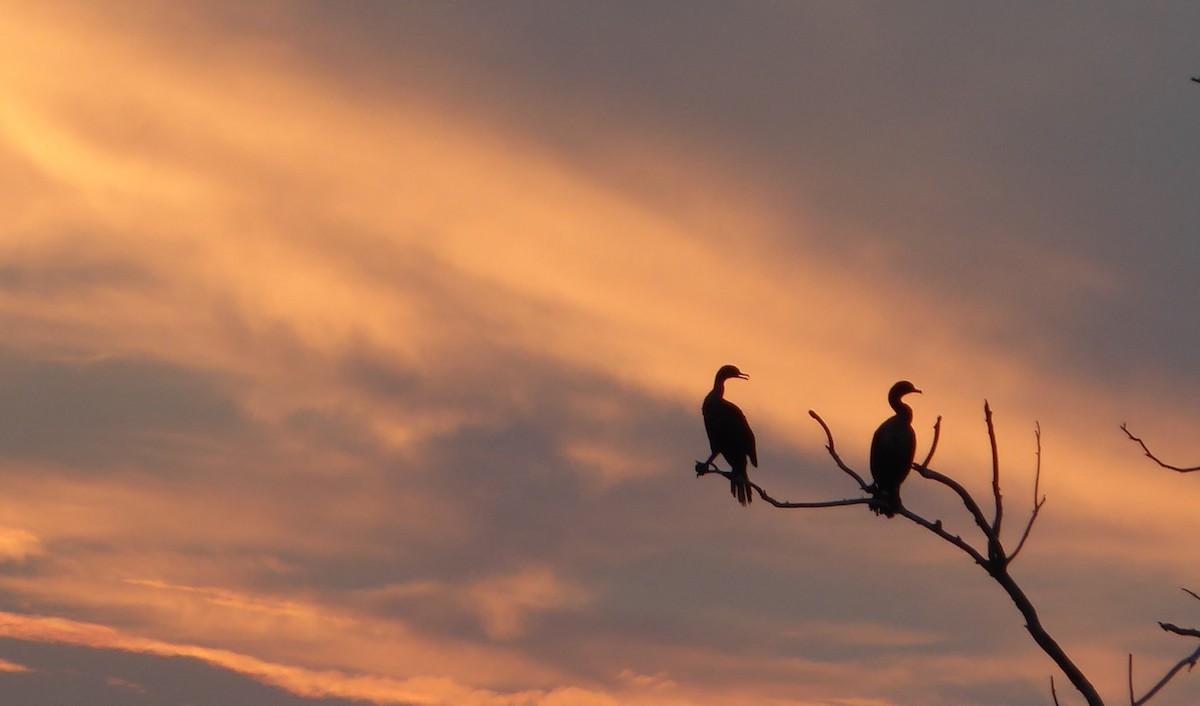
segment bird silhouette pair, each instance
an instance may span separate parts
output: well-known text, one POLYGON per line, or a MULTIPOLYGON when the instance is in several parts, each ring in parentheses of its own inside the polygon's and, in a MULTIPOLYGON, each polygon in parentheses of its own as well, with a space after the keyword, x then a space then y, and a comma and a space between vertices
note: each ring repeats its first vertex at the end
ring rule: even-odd
MULTIPOLYGON (((888 392, 888 402, 895 413, 878 427, 872 439, 870 454, 870 467, 874 483, 866 489, 873 495, 870 506, 875 513, 893 517, 901 506, 900 486, 910 471, 915 454, 916 441, 912 423, 912 409, 901 400, 905 395, 922 392, 905 379, 894 384, 888 392)), ((712 389, 702 403, 702 414, 712 453, 703 466, 710 467, 719 454, 731 465, 730 492, 744 507, 752 501, 752 490, 748 475, 748 464, 758 466, 755 437, 742 410, 724 397, 725 380, 750 378, 735 365, 724 365, 717 371, 712 389)))

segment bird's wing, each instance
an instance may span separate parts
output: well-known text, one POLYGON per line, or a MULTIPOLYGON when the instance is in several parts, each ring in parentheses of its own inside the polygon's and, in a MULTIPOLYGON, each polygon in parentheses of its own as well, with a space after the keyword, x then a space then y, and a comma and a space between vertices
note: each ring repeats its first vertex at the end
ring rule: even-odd
POLYGON ((748 454, 750 462, 754 467, 758 466, 756 447, 756 438, 751 428, 750 428, 743 414, 743 422, 746 422, 745 427, 745 431, 748 436, 748 454))
POLYGON ((902 457, 904 453, 904 446, 902 436, 898 433, 903 430, 898 428, 898 418, 892 417, 879 426, 873 437, 870 450, 870 467, 874 480, 881 484, 888 484, 895 483, 902 474, 902 457))

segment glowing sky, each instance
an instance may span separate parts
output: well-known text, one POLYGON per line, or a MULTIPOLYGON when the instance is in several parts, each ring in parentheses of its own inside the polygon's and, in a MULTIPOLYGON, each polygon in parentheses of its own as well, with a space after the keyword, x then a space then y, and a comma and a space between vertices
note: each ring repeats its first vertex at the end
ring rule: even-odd
MULTIPOLYGON (((1053 664, 1033 645, 1009 599, 958 551, 904 520, 875 518, 861 506, 815 511, 739 508, 719 478, 694 478, 692 461, 708 456, 698 406, 720 364, 736 363, 752 376, 727 388, 757 430, 761 466, 752 476, 782 500, 828 500, 859 495, 827 457, 811 408, 830 422, 844 460, 864 473, 871 430, 887 416, 886 388, 905 377, 926 392, 913 400, 920 445, 944 416, 937 467, 986 497, 990 481, 982 400, 995 409, 1012 534, 1031 508, 1035 421, 1043 429, 1043 514, 1014 569, 1051 631, 1114 704, 1124 692, 1128 652, 1144 687, 1196 645, 1158 630, 1156 620, 1200 626, 1200 606, 1178 587, 1200 588, 1195 546, 1200 479, 1155 469, 1118 429, 1126 421, 1170 461, 1200 464, 1200 291, 1200 85, 1200 7, 1193 3, 754 3, 410 2, 69 3, 0 1, 0 509, 0 701, 6 704, 344 706, 355 704, 519 706, 994 706, 1048 702, 1053 664)), ((909 506, 970 537, 970 519, 942 490, 916 478, 905 489, 909 506)), ((1200 677, 1183 674, 1153 704, 1196 704, 1200 677)))

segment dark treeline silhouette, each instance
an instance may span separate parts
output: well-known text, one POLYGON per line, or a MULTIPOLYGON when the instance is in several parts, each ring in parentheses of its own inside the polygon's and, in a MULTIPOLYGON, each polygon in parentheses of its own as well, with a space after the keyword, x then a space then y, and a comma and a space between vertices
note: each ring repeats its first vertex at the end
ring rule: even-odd
MULTIPOLYGON (((733 365, 721 369, 703 407, 705 423, 713 453, 706 462, 695 462, 696 475, 719 474, 730 480, 733 492, 745 505, 753 491, 775 508, 806 509, 866 504, 877 514, 904 517, 964 552, 1004 590, 1022 616, 1031 638, 1053 661, 1090 706, 1104 706, 1104 702, 1092 683, 1043 625, 1034 605, 1009 571, 1028 539, 1046 499, 1040 495, 1041 457, 1041 428, 1035 424, 1036 465, 1030 514, 1013 550, 1007 550, 1002 537, 1004 510, 997 439, 990 406, 984 401, 984 416, 991 453, 992 514, 989 519, 982 506, 959 482, 929 466, 937 451, 942 419, 938 416, 927 456, 919 463, 915 463, 915 434, 912 428, 912 411, 900 398, 918 391, 909 381, 897 382, 888 393, 888 402, 896 413, 879 427, 872 438, 871 465, 873 483, 868 484, 863 476, 843 462, 836 449, 832 430, 815 411, 808 412, 826 433, 826 449, 836 466, 855 481, 864 497, 804 502, 778 501, 745 475, 745 456, 754 460, 754 438, 740 409, 723 399, 724 379, 745 376, 733 365), (945 528, 941 519, 930 520, 905 507, 900 500, 899 487, 914 469, 921 478, 935 482, 951 491, 968 511, 983 541, 982 548, 945 528), (717 455, 724 455, 734 469, 726 472, 712 464, 717 455), (744 501, 738 490, 743 487, 746 495, 744 501)), ((1200 662, 1200 646, 1178 662, 1139 697, 1135 696, 1133 656, 1128 657, 1128 698, 1130 706, 1144 706, 1186 667, 1190 670, 1200 662)), ((1162 630, 1181 636, 1200 638, 1200 631, 1160 622, 1162 630)), ((1197 469, 1182 469, 1164 465, 1142 444, 1146 454, 1165 467, 1184 472, 1197 469)), ((1049 687, 1054 704, 1060 705, 1052 676, 1049 687)), ((1131 439, 1142 442, 1125 429, 1131 439)))

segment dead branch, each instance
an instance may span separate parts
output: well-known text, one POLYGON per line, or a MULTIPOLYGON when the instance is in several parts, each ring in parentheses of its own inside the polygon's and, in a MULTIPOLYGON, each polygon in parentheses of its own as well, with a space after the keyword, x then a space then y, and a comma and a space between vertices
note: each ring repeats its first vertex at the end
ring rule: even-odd
POLYGON ((1200 660, 1200 646, 1198 648, 1167 671, 1165 675, 1152 688, 1148 690, 1144 696, 1136 701, 1132 700, 1132 671, 1130 674, 1131 702, 1131 706, 1143 706, 1152 698, 1186 666, 1187 666, 1190 672, 1200 660))
MULTIPOLYGON (((1165 674, 1141 699, 1133 700, 1132 654, 1130 658, 1130 667, 1129 678, 1131 706, 1141 706, 1148 701, 1177 674, 1187 665, 1190 672, 1200 660, 1200 646, 1195 651, 1181 660, 1169 670, 1165 674)), ((1165 631, 1183 636, 1200 638, 1200 630, 1179 627, 1169 623, 1160 622, 1159 626, 1165 631)), ((1186 588, 1182 588, 1182 590, 1195 598, 1200 599, 1200 595, 1186 588)))
POLYGON ((838 467, 853 478, 865 492, 869 487, 862 476, 847 466, 836 452, 832 433, 829 427, 821 417, 813 410, 809 410, 809 415, 818 422, 824 431, 827 439, 826 449, 838 467))
MULTIPOLYGON (((777 500, 770 495, 760 486, 752 481, 747 482, 754 489, 763 500, 778 508, 811 508, 834 507, 869 503, 872 498, 860 498, 826 501, 802 502, 789 502, 777 500)), ((732 472, 722 470, 711 464, 706 465, 703 461, 695 461, 695 471, 698 477, 709 474, 716 474, 732 480, 732 472)))
POLYGON ((1159 625, 1165 631, 1180 635, 1200 638, 1200 630, 1189 628, 1182 628, 1169 623, 1160 622, 1159 625))
POLYGON ((1035 431, 1036 449, 1035 480, 1033 492, 1033 504, 1030 518, 1016 547, 1008 558, 1009 563, 1013 562, 1026 542, 1043 505, 1047 502, 1045 496, 1039 497, 1041 462, 1041 435, 1040 424, 1035 423, 1035 431))
POLYGON ((1130 704, 1135 704, 1135 697, 1133 679, 1133 657, 1132 653, 1128 653, 1128 692, 1130 704))
POLYGON ((1185 468, 1168 464, 1159 459, 1148 447, 1144 441, 1130 432, 1124 422, 1120 427, 1125 433, 1129 439, 1139 444, 1145 455, 1161 467, 1181 473, 1187 473, 1200 471, 1200 466, 1189 467, 1185 468))
POLYGON ((1003 515, 1003 507, 1000 483, 1000 471, 998 453, 998 447, 993 420, 993 416, 989 403, 985 399, 984 404, 985 421, 991 453, 992 475, 992 486, 994 498, 995 511, 994 520, 992 524, 993 533, 998 537, 1001 532, 1001 526, 1003 515))
MULTIPOLYGON (((995 505, 994 519, 989 522, 978 502, 963 485, 952 478, 929 467, 938 445, 941 423, 940 415, 933 428, 933 437, 928 454, 920 464, 913 463, 913 469, 922 477, 942 484, 958 496, 986 541, 986 555, 961 536, 947 530, 940 519, 931 521, 900 504, 896 513, 932 533, 966 554, 992 577, 1008 595, 1025 620, 1025 626, 1034 641, 1052 660, 1091 706, 1105 706, 1093 685, 1043 626, 1033 604, 1009 573, 1009 567, 1024 546, 1046 500, 1040 493, 1041 458, 1041 425, 1035 425, 1036 456, 1032 511, 1015 549, 1010 554, 1005 551, 1001 538, 1003 514, 1003 496, 1001 492, 998 445, 990 407, 985 400, 984 413, 992 459, 992 493, 995 505)), ((1140 699, 1134 699, 1132 654, 1129 659, 1129 694, 1131 706, 1143 706, 1186 666, 1193 668, 1200 659, 1199 648, 1173 667, 1140 699)), ((805 502, 787 502, 776 500, 757 484, 749 482, 763 500, 777 508, 817 508, 869 504, 871 497, 805 502)), ((808 413, 822 428, 826 436, 826 449, 838 468, 853 479, 862 491, 870 492, 871 488, 862 475, 848 466, 837 452, 831 429, 814 410, 808 413)), ((721 470, 714 465, 696 461, 695 468, 697 476, 716 474, 732 480, 732 472, 721 470)), ((1161 629, 1181 635, 1200 637, 1200 631, 1160 622, 1161 629)), ((1163 464, 1142 444, 1148 456, 1167 467, 1182 473, 1200 469, 1181 469, 1163 464)), ((1051 694, 1055 705, 1059 704, 1054 681, 1051 675, 1051 694)), ((1142 442, 1121 425, 1132 440, 1142 442)), ((1187 592, 1200 600, 1200 594, 1187 592)))

